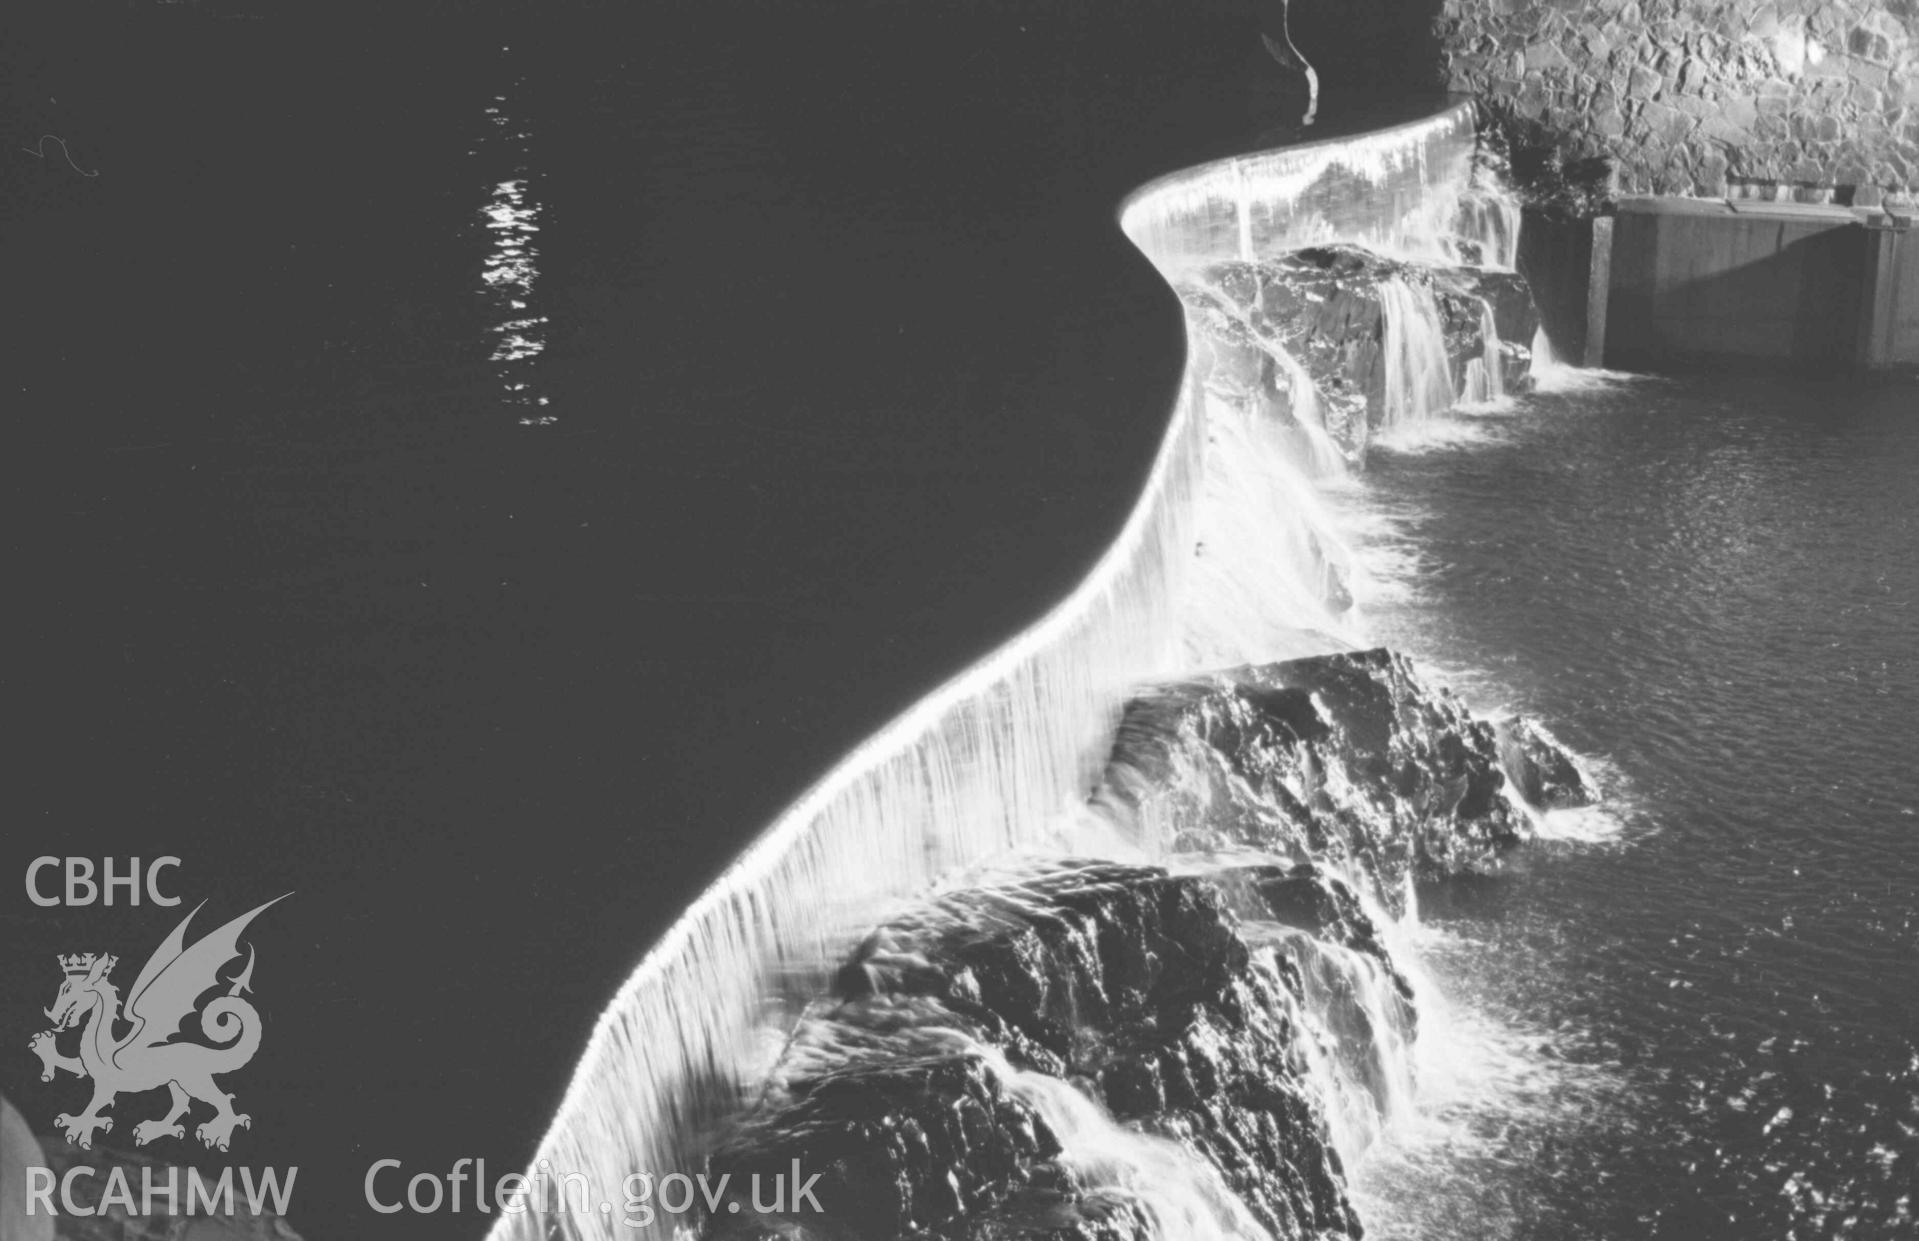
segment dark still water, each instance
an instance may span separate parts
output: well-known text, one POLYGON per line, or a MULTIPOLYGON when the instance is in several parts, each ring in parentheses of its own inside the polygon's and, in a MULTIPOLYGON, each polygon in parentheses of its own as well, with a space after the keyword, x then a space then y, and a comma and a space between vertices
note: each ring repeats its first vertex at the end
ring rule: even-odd
MULTIPOLYGON (((484 1220, 371 1213, 362 1180, 377 1158, 444 1175, 460 1159, 487 1159, 490 1176, 526 1166, 601 1007, 665 925, 805 785, 893 714, 1038 615, 1079 579, 1130 511, 1164 427, 1181 360, 1178 302, 1113 224, 1122 193, 1250 128, 1263 56, 1251 14, 1168 12, 1115 24, 948 6, 546 6, 523 20, 479 4, 403 21, 381 6, 75 4, 14 7, 1 19, 10 120, 1 145, 10 646, 0 978, 0 1089, 41 1133, 86 1101, 75 1078, 43 1083, 27 1047, 62 980, 55 953, 117 952, 123 989, 187 907, 207 900, 196 931, 292 891, 251 929, 265 1041, 231 1086, 253 1121, 226 1157, 164 1142, 156 1155, 300 1169, 292 1219, 307 1237, 475 1236, 484 1220), (33 905, 21 876, 41 856, 181 858, 163 886, 184 908, 33 905)), ((112 1142, 166 1105, 158 1091, 120 1108, 112 1142)))
POLYGON ((1461 1007, 1459 1035, 1471 1085, 1444 1134, 1386 1160, 1373 1176, 1398 1203, 1379 1220, 1386 1236, 1657 1238, 1909 1237, 1919 1176, 1919 770, 1912 761, 1919 738, 1919 389, 1733 377, 1674 380, 1623 377, 1523 400, 1514 412, 1471 419, 1457 444, 1379 458, 1368 497, 1391 523, 1378 542, 1408 555, 1398 594, 1381 611, 1386 634, 1445 668, 1480 701, 1535 712, 1602 766, 1616 821, 1557 823, 1517 874, 1424 895, 1430 958, 1461 1007))

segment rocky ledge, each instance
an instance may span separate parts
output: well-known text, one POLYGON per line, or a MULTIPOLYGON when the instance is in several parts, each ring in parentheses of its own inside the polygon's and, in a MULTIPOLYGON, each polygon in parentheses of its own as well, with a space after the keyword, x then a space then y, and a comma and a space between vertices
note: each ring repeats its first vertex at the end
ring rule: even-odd
POLYGON ((833 992, 810 1007, 781 1054, 760 1101, 711 1156, 709 1173, 731 1187, 708 1235, 725 1238, 1113 1241, 1195 1233, 1329 1239, 1360 1237, 1335 1137, 1357 1108, 1383 1114, 1410 1067, 1416 996, 1372 910, 1416 873, 1437 877, 1484 865, 1526 835, 1526 816, 1507 789, 1503 761, 1523 765, 1512 786, 1551 805, 1590 796, 1572 760, 1541 730, 1516 722, 1497 730, 1418 678, 1403 656, 1372 650, 1242 669, 1142 693, 1128 708, 1098 801, 1113 816, 1166 827, 1173 866, 1053 860, 932 898, 879 926, 840 969, 833 992), (750 1188, 798 1168, 817 1176, 809 1203, 768 1212, 750 1188))
POLYGON ((1371 437, 1388 418, 1388 331, 1395 301, 1387 291, 1394 284, 1415 295, 1400 306, 1430 302, 1443 343, 1452 394, 1467 394, 1475 364, 1485 371, 1489 361, 1498 368, 1503 391, 1519 392, 1530 382, 1531 346, 1538 323, 1529 288, 1518 273, 1498 269, 1402 262, 1348 244, 1301 249, 1274 259, 1217 263, 1181 284, 1179 292, 1188 309, 1196 355, 1192 370, 1208 389, 1295 422, 1315 418, 1350 461, 1359 462, 1371 437))
POLYGON ((1126 1238, 1152 1235, 1145 1221, 1184 1211, 1215 1226, 1263 1229, 1281 1238, 1359 1236, 1342 1169, 1309 1077, 1304 983, 1287 954, 1242 932, 1245 915, 1277 920, 1257 902, 1266 885, 1293 878, 1272 866, 1182 876, 1154 866, 1058 864, 1021 880, 952 893, 879 928, 841 972, 837 995, 802 1022, 760 1111, 712 1161, 736 1186, 798 1166, 820 1175, 817 1216, 734 1215, 724 1236, 761 1236, 795 1225, 820 1238, 1126 1238))
POLYGON ((1585 804, 1594 796, 1572 758, 1547 733, 1524 721, 1512 721, 1503 740, 1494 724, 1474 718, 1455 695, 1425 683, 1404 655, 1375 649, 1234 669, 1152 689, 1128 702, 1097 800, 1146 838, 1165 840, 1176 850, 1214 852, 1244 847, 1335 864, 1369 880, 1379 901, 1398 914, 1408 880, 1485 869, 1531 832, 1525 801, 1540 809, 1585 804))

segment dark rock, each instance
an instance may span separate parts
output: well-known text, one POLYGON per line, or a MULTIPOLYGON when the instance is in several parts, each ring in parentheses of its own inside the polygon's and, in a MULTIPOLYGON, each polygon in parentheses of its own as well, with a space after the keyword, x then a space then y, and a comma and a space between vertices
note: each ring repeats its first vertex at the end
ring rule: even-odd
POLYGON ((1503 392, 1517 393, 1529 390, 1532 384, 1532 345, 1541 320, 1529 282, 1518 271, 1469 266, 1436 270, 1434 282, 1447 331, 1448 356, 1457 360, 1456 371, 1463 378, 1464 367, 1476 358, 1486 366, 1498 365, 1503 392), (1489 312, 1497 349, 1489 352, 1484 313, 1489 312))
POLYGON ((1373 881, 1375 897, 1398 913, 1410 871, 1436 876, 1485 867, 1529 830, 1501 791, 1504 781, 1493 727, 1472 717, 1451 693, 1424 685, 1403 655, 1377 649, 1241 668, 1155 689, 1127 704, 1099 799, 1146 830, 1165 834, 1178 848, 1207 851, 1246 846, 1341 864, 1373 881))
POLYGON ((1261 1225, 1283 1238, 1358 1236, 1341 1168, 1309 1087, 1298 1016, 1303 984, 1282 954, 1246 943, 1219 887, 1205 877, 1172 875, 1157 868, 1098 863, 1057 867, 1016 883, 949 894, 880 928, 841 973, 841 1000, 804 1021, 767 1107, 713 1159, 714 1172, 784 1169, 797 1157, 809 1172, 826 1168, 817 1197, 839 1204, 804 1222, 822 1235, 891 1239, 916 1229, 969 1238, 1126 1238, 1140 1235, 1140 1209, 1117 1187, 1080 1180, 1028 1088, 1015 1089, 1008 1075, 1031 1074, 1076 1086, 1129 1129, 1167 1141, 1212 1167, 1261 1225), (927 1053, 944 1039, 945 1056, 927 1053))
POLYGON ((740 1203, 739 1216, 758 1229, 771 1223, 751 1199, 755 1176, 767 1188, 799 1171, 820 1178, 809 1188, 816 1202, 787 1213, 792 1221, 829 1236, 892 1238, 947 1226, 990 1209, 1029 1181, 1035 1166, 1059 1153, 1059 1142, 1031 1107, 1007 1092, 1003 1078, 976 1054, 859 1057, 836 1069, 797 1082, 783 1109, 757 1122, 713 1156, 713 1173, 727 1175, 731 1199, 740 1203))
POLYGON ((1230 397, 1238 389, 1264 401, 1263 406, 1292 419, 1294 374, 1277 362, 1276 354, 1290 355, 1313 386, 1325 431, 1351 462, 1360 462, 1371 430, 1383 416, 1382 318, 1378 298, 1362 280, 1342 289, 1337 279, 1317 281, 1321 289, 1288 298, 1284 306, 1271 311, 1263 304, 1265 286, 1286 281, 1284 272, 1265 272, 1259 264, 1228 263, 1207 270, 1201 283, 1184 285, 1179 289, 1191 315, 1196 348, 1195 371, 1207 387, 1230 397), (1331 297, 1315 304, 1310 298, 1331 291, 1331 297), (1298 312, 1308 306, 1314 313, 1302 321, 1298 312), (1249 385, 1243 377, 1257 376, 1249 385))
POLYGON ((1260 902, 1260 913, 1283 925, 1299 929, 1316 938, 1375 959, 1388 973, 1396 990, 1408 1000, 1413 998, 1412 987, 1393 961, 1374 921, 1365 911, 1357 894, 1344 882, 1317 864, 1305 863, 1289 868, 1268 866, 1248 868, 1243 873, 1260 902))
POLYGON ((1438 876, 1482 868, 1526 829, 1504 791, 1500 748, 1546 800, 1569 795, 1578 768, 1541 730, 1516 724, 1499 735, 1389 651, 1362 651, 1245 668, 1154 690, 1128 705, 1099 799, 1124 816, 1170 833, 1196 872, 1105 862, 1030 863, 1018 876, 933 897, 880 925, 838 971, 834 992, 801 1018, 756 1108, 709 1159, 741 1209, 710 1220, 714 1241, 804 1235, 828 1241, 937 1237, 945 1241, 1140 1241, 1157 1233, 1151 1194, 1181 1192, 1289 1241, 1361 1236, 1324 1107, 1334 1106, 1344 1134, 1367 1106, 1378 1116, 1406 1085, 1406 1047, 1416 1027, 1413 990, 1350 874, 1392 906, 1415 871, 1438 876), (791 1176, 795 1166, 812 1176, 819 1210, 762 1216, 751 1201, 752 1177, 791 1176), (1300 864, 1220 863, 1237 845, 1309 859, 1300 864))
MULTIPOLYGON (((1509 184, 1520 202, 1529 210, 1557 220, 1588 220, 1602 211, 1611 191, 1613 168, 1606 158, 1575 152, 1572 140, 1562 131, 1518 110, 1512 103, 1495 98, 1481 100, 1480 117, 1483 143, 1495 144, 1509 152, 1509 184)), ((1631 102, 1648 98, 1639 75, 1650 71, 1634 70, 1631 79, 1606 92, 1603 102, 1596 102, 1591 115, 1592 132, 1599 137, 1618 137, 1628 130, 1628 119, 1647 105, 1631 102)), ((1654 73, 1650 77, 1655 92, 1663 81, 1654 73)))
POLYGON ((1390 1113, 1400 1045, 1413 1039, 1417 1016, 1413 988, 1390 954, 1377 926, 1352 888, 1320 866, 1306 864, 1291 868, 1257 867, 1221 876, 1222 882, 1245 884, 1256 903, 1255 916, 1267 916, 1295 932, 1276 941, 1300 975, 1308 1002, 1344 1064, 1344 1076, 1370 1094, 1370 1106, 1379 1116, 1390 1113))
POLYGON ((950 899, 932 925, 901 925, 908 957, 956 966, 937 982, 911 968, 898 976, 898 985, 922 991, 931 982, 939 999, 1032 1067, 1089 1083, 1116 1118, 1177 1139, 1209 1160, 1266 1225, 1283 1235, 1350 1225, 1337 1159, 1325 1144, 1322 1123, 1305 1088, 1287 980, 1268 963, 1253 959, 1212 883, 1146 868, 1096 866, 1071 869, 1003 890, 950 899))
POLYGON ((990 1218, 981 1221, 969 1232, 973 1241, 1148 1241, 1162 1234, 1151 1214, 1132 1196, 1101 1189, 1078 1192, 1055 1189, 1031 1189, 1013 1198, 990 1218))
POLYGON ((1541 726, 1522 717, 1511 717, 1495 724, 1502 765, 1515 790, 1529 804, 1542 810, 1588 806, 1597 802, 1597 791, 1573 755, 1541 726))
POLYGON ((1867 28, 1859 27, 1850 31, 1847 40, 1848 51, 1855 56, 1872 62, 1884 62, 1890 59, 1890 43, 1885 36, 1867 28))
POLYGON ((1388 259, 1354 245, 1307 248, 1257 263, 1234 261, 1215 265, 1180 289, 1194 327, 1196 372, 1209 389, 1237 399, 1260 401, 1284 418, 1292 417, 1291 385, 1298 380, 1278 359, 1290 356, 1314 385, 1325 431, 1351 460, 1362 458, 1370 434, 1386 419, 1386 309, 1379 286, 1390 279, 1402 281, 1432 293, 1456 392, 1463 390, 1467 368, 1487 356, 1487 309, 1503 344, 1499 358, 1506 390, 1522 390, 1529 380, 1530 347, 1538 321, 1527 285, 1518 273, 1470 266, 1452 267, 1388 259))

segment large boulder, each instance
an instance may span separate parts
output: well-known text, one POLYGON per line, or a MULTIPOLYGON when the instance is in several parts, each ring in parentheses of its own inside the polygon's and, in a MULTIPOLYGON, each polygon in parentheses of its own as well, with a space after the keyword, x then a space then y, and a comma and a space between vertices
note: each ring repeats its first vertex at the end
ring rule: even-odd
POLYGON ((1294 867, 1254 866, 1237 872, 1236 881, 1245 885, 1255 919, 1268 919, 1286 931, 1272 939, 1301 977, 1308 1007, 1330 1044, 1326 1050, 1336 1063, 1321 1070, 1338 1080, 1321 1083, 1323 1089, 1337 1094, 1342 1086, 1350 1087, 1348 1099, 1328 1098, 1327 1105, 1357 1118, 1360 1126, 1376 1132, 1379 1118, 1391 1114, 1410 1078, 1409 1047, 1418 1026, 1414 988, 1390 952, 1380 927, 1353 888, 1322 866, 1308 862, 1294 867))
POLYGON ((1530 832, 1529 821, 1508 796, 1493 725, 1474 718, 1452 693, 1426 684, 1404 656, 1378 648, 1240 668, 1154 688, 1128 702, 1097 800, 1141 832, 1188 851, 1216 851, 1240 847, 1335 863, 1371 881, 1371 895, 1399 914, 1408 880, 1485 869, 1530 832))
POLYGON ((1578 759, 1539 724, 1523 717, 1511 717, 1498 721, 1495 726, 1501 761, 1517 793, 1531 806, 1543 810, 1583 807, 1597 802, 1597 787, 1578 759))
POLYGON ((1548 800, 1566 785, 1558 749, 1542 731, 1477 721, 1449 692, 1424 684, 1404 657, 1377 649, 1237 669, 1143 692, 1128 704, 1096 802, 1173 850, 1172 867, 1077 860, 1036 861, 912 905, 879 925, 839 968, 832 993, 807 1007, 751 1110, 714 1148, 707 1172, 731 1186, 706 1235, 718 1241, 800 1236, 828 1241, 937 1237, 944 1241, 1131 1241, 1208 1231, 1322 1241, 1361 1236, 1335 1140, 1360 1150, 1409 1088, 1416 1015, 1413 985, 1393 956, 1379 906, 1396 912, 1412 879, 1488 868, 1531 822, 1505 785, 1501 745, 1548 800), (798 1172, 815 1179, 808 1203, 765 1214, 750 1187, 798 1172))
MULTIPOLYGON (((741 1191, 736 1199, 747 1205, 755 1178, 769 1188, 802 1173, 795 1189, 817 1174, 807 1203, 785 1203, 792 1217, 838 1237, 893 1238, 941 1228, 984 1214, 1033 1181, 1036 1170, 1061 1151, 1058 1139, 1030 1104, 1009 1093, 1005 1079, 984 1056, 954 1048, 908 1052, 903 1043, 884 1045, 886 1054, 851 1055, 827 1071, 794 1079, 776 1115, 721 1152, 714 1165, 741 1191), (817 1221, 806 1218, 817 1202, 817 1221)), ((774 1193, 768 1188, 758 1205, 771 1205, 774 1193)))
MULTIPOLYGON (((1217 882, 1151 867, 1096 863, 1060 866, 1021 881, 949 894, 880 927, 841 972, 837 1000, 804 1019, 761 1111, 712 1159, 714 1173, 801 1168, 823 1173, 817 1197, 849 1206, 793 1221, 822 1236, 890 1239, 918 1229, 947 1237, 1138 1237, 1147 1213, 1138 1191, 1089 1173, 1085 1145, 1124 1150, 1143 1142, 1140 1167, 1216 1183, 1225 1206, 1280 1238, 1358 1236, 1342 1170, 1307 1076, 1299 976, 1281 952, 1249 946, 1217 882)), ((765 1230, 771 1222, 759 1217, 731 1228, 765 1230)))
POLYGON ((1269 263, 1227 262, 1213 265, 1179 286, 1195 342, 1194 373, 1205 386, 1228 395, 1243 389, 1258 398, 1258 407, 1288 420, 1300 409, 1314 408, 1325 432, 1353 464, 1361 463, 1372 430, 1385 419, 1384 318, 1375 282, 1356 270, 1341 275, 1317 270, 1292 255, 1269 263), (1303 383, 1313 386, 1310 401, 1296 391, 1303 383))
POLYGON ((1306 408, 1346 455, 1357 462, 1388 415, 1387 331, 1393 305, 1431 304, 1443 345, 1452 395, 1467 395, 1471 368, 1497 366, 1504 391, 1522 391, 1530 381, 1531 346, 1538 323, 1529 288, 1521 275, 1508 270, 1404 261, 1345 244, 1301 249, 1269 260, 1218 262, 1180 284, 1195 343, 1194 372, 1206 388, 1294 419, 1306 408), (1414 300, 1389 298, 1383 288, 1393 282, 1420 295, 1414 300), (1313 401, 1302 403, 1296 390, 1304 382, 1314 386, 1313 401))
POLYGON ((1409 1002, 1413 999, 1413 987, 1392 958, 1379 927, 1359 897, 1348 884, 1321 865, 1309 862, 1289 867, 1255 866, 1241 872, 1258 901, 1257 914, 1304 932, 1316 940, 1326 942, 1374 960, 1385 973, 1395 991, 1409 1002))

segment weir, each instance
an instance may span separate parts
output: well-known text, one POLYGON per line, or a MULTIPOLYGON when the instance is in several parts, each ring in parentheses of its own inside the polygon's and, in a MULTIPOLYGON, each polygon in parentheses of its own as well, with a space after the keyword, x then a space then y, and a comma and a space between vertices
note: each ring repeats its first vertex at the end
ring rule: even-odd
MULTIPOLYGON (((1257 277, 1247 302, 1213 269, 1224 259, 1254 264, 1310 246, 1355 245, 1398 261, 1456 262, 1463 253, 1509 266, 1517 218, 1475 174, 1471 106, 1461 103, 1389 129, 1213 162, 1150 182, 1120 206, 1119 224, 1189 304, 1189 365, 1143 494, 1116 539, 1085 581, 1036 623, 925 698, 840 762, 771 825, 651 949, 600 1017, 534 1163, 615 1188, 631 1173, 698 1170, 724 1120, 738 1113, 781 1054, 805 1004, 832 989, 835 973, 866 931, 952 877, 1011 853, 1163 857, 1172 845, 1157 814, 1088 792, 1110 784, 1116 734, 1139 687, 1215 669, 1357 647, 1365 636, 1351 562, 1314 486, 1363 459, 1368 435, 1436 414, 1459 399, 1497 396, 1520 334, 1502 341, 1493 297, 1435 287, 1416 272, 1354 279, 1381 322, 1369 338, 1375 380, 1350 379, 1362 362, 1341 354, 1341 372, 1281 344, 1278 310, 1257 277), (1249 364, 1221 343, 1221 330, 1249 344, 1249 364)), ((1361 1148, 1409 1089, 1391 978, 1381 963, 1319 944, 1296 957, 1331 1041, 1314 1053, 1340 1145, 1361 1148)), ((1110 1132, 1064 1084, 1009 1070, 1012 1091, 1102 1159, 1137 1162, 1151 1154, 1146 1139, 1110 1132)), ((493 1225, 493 1238, 671 1236, 666 1219, 637 1234, 611 1217, 551 1211, 538 1201, 493 1225)), ((1365 899, 1401 903, 1413 860, 1441 847, 1412 834, 1383 857, 1346 868, 1385 887, 1365 899)), ((1179 1209, 1215 1221, 1217 1235, 1259 1235, 1204 1185, 1179 1209)))

